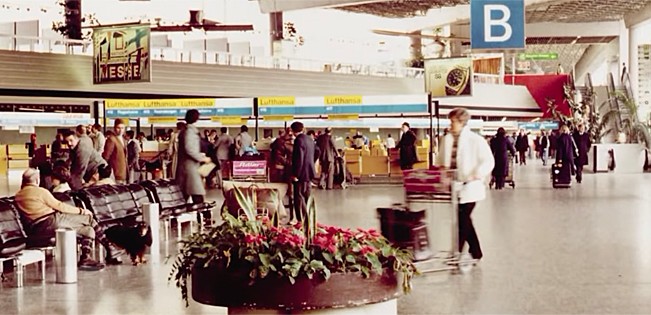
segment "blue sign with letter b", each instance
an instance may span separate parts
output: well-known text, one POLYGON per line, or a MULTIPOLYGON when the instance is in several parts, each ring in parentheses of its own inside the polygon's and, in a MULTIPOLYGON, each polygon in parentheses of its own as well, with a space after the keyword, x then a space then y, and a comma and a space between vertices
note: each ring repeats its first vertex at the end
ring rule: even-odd
POLYGON ((525 49, 525 25, 524 0, 471 0, 471 49, 525 49))

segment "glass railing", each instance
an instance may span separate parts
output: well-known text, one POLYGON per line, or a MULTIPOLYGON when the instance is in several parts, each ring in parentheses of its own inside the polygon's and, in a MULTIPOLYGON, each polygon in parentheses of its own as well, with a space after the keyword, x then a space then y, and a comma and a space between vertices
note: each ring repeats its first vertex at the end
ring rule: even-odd
MULTIPOLYGON (((321 72, 354 75, 411 78, 424 78, 424 69, 415 68, 380 65, 374 65, 326 61, 281 57, 244 55, 236 55, 225 52, 188 50, 159 47, 151 47, 152 60, 174 62, 221 65, 286 70, 321 72)), ((18 36, 0 34, 0 50, 78 55, 92 56, 92 42, 81 40, 72 40, 57 38, 18 36)))

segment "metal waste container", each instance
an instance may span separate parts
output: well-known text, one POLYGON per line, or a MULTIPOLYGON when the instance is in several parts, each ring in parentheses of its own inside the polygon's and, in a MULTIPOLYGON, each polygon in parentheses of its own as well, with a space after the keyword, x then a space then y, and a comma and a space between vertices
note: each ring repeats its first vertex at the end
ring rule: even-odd
POLYGON ((76 231, 69 229, 57 229, 56 232, 55 264, 56 270, 56 283, 77 283, 77 236, 76 231))

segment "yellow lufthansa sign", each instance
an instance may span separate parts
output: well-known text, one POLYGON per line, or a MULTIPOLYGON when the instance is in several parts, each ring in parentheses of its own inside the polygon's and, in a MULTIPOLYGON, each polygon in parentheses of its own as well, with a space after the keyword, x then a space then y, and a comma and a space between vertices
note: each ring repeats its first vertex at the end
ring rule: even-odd
POLYGON ((220 117, 215 116, 210 120, 219 122, 223 125, 240 125, 244 122, 240 116, 218 116, 220 117))
POLYGON ((330 96, 325 96, 324 99, 324 104, 327 105, 349 104, 362 104, 362 95, 334 95, 330 96))
POLYGON ((174 99, 140 100, 114 99, 105 100, 105 109, 130 109, 163 108, 190 108, 213 107, 215 104, 215 99, 174 99))
POLYGON ((259 97, 258 100, 258 105, 261 106, 265 106, 286 105, 295 105, 297 99, 293 96, 276 96, 274 97, 259 97))
POLYGON ((177 117, 150 117, 149 116, 148 121, 150 124, 161 123, 176 123, 177 121, 177 117))
POLYGON ((294 116, 288 115, 268 115, 263 117, 263 120, 268 121, 292 121, 294 118, 294 116))
POLYGON ((359 119, 359 115, 357 114, 331 114, 329 115, 328 116, 328 120, 357 120, 359 119))

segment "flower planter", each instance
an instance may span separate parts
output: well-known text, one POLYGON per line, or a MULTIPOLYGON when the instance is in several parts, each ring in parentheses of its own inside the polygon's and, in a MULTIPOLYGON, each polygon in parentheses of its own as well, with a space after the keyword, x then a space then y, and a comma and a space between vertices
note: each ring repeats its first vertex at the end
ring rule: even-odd
POLYGON ((248 275, 234 272, 230 272, 218 267, 193 268, 191 283, 192 291, 192 298, 199 303, 229 308, 229 314, 255 313, 264 310, 265 315, 274 309, 279 313, 324 313, 331 314, 340 312, 347 313, 368 313, 397 314, 397 304, 394 300, 402 294, 401 280, 396 273, 386 272, 382 275, 372 275, 368 278, 363 278, 360 273, 333 273, 327 281, 320 277, 316 276, 312 279, 305 277, 299 277, 293 285, 285 278, 270 276, 264 279, 258 279, 250 286, 248 275))

